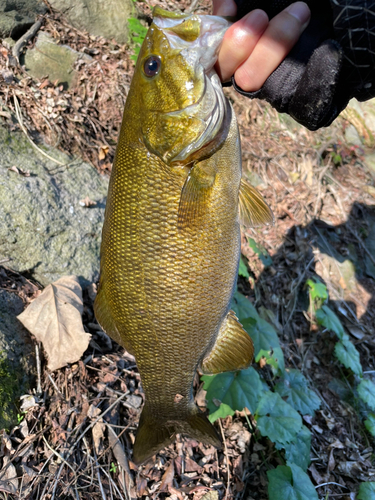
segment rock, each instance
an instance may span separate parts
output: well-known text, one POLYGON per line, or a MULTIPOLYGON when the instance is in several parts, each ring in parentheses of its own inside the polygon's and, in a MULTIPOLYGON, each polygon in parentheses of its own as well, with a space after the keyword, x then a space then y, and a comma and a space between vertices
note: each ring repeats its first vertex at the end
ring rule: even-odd
POLYGON ((33 148, 22 133, 9 131, 0 127, 0 142, 3 146, 0 162, 0 258, 10 258, 9 267, 21 272, 28 271, 32 277, 45 286, 64 275, 78 274, 83 286, 98 279, 100 242, 108 183, 108 179, 99 175, 93 167, 79 159, 69 162, 68 157, 61 152, 44 148, 50 155, 68 166, 60 166, 43 156, 33 148), (89 207, 81 206, 80 201, 87 197, 97 204, 89 207), (9 169, 14 166, 31 173, 28 177, 9 169))
POLYGON ((364 102, 360 102, 355 99, 351 99, 346 109, 341 114, 342 117, 347 120, 356 131, 358 136, 355 136, 353 131, 349 130, 349 143, 350 139, 354 139, 353 144, 358 145, 362 144, 371 148, 375 146, 375 98, 364 102))
POLYGON ((361 146, 362 146, 362 141, 357 130, 354 125, 350 124, 345 130, 345 135, 346 143, 350 145, 361 146))
POLYGON ((17 319, 17 315, 23 311, 24 305, 22 301, 15 293, 11 293, 4 290, 0 290, 0 429, 9 428, 16 423, 18 400, 19 397, 26 392, 30 384, 30 377, 33 376, 35 369, 34 351, 30 336, 28 332, 17 319))
POLYGON ((44 14, 47 10, 46 4, 41 0, 0 0, 0 38, 4 38, 10 36, 15 40, 21 37, 35 22, 38 15, 44 14))
POLYGON ((50 5, 55 9, 64 13, 72 25, 78 29, 85 30, 94 35, 98 36, 102 36, 109 39, 114 39, 121 44, 127 43, 129 39, 129 34, 128 21, 134 10, 132 0, 50 0, 50 5))
POLYGON ((21 64, 25 65, 26 71, 32 76, 39 79, 47 76, 51 82, 62 83, 65 89, 74 86, 77 77, 77 73, 74 69, 75 62, 80 58, 88 59, 89 56, 77 52, 65 45, 58 45, 51 36, 44 32, 40 32, 38 36, 34 48, 26 51, 26 54, 21 59, 21 64))
POLYGON ((369 153, 364 155, 364 162, 370 173, 374 178, 375 176, 375 153, 369 153))

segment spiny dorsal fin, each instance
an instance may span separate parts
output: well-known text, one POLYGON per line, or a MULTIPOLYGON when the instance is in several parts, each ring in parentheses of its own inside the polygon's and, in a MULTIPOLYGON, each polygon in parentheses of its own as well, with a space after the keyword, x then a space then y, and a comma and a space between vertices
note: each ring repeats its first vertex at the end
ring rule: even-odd
POLYGON ((252 340, 249 335, 242 327, 233 311, 230 310, 222 325, 215 343, 209 354, 203 359, 202 366, 202 371, 207 374, 214 374, 229 371, 233 371, 246 368, 251 364, 254 353, 254 348, 252 340))
POLYGON ((274 225, 274 216, 270 208, 265 201, 260 193, 251 185, 245 179, 241 178, 241 181, 239 193, 239 202, 240 222, 246 227, 254 227, 264 225, 274 225))

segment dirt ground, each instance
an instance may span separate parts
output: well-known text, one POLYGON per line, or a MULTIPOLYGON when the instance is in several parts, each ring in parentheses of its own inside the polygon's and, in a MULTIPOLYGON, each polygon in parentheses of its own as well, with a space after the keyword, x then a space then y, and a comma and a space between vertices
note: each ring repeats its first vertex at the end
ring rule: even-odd
MULTIPOLYGON (((250 101, 227 88, 226 93, 233 105, 240 125, 245 175, 255 182, 274 212, 276 222, 273 227, 250 230, 243 234, 243 254, 248 259, 250 278, 239 278, 239 288, 278 332, 287 367, 300 369, 323 402, 314 418, 306 416, 304 422, 312 433, 312 461, 308 471, 320 499, 354 500, 360 482, 375 480, 374 442, 366 432, 361 417, 361 409, 344 397, 353 376, 336 361, 333 352, 335 341, 330 333, 317 327, 309 314, 306 280, 316 277, 326 284, 330 295, 330 305, 345 326, 359 352, 364 373, 375 374, 375 279, 368 270, 375 262, 375 240, 371 248, 368 237, 375 222, 374 179, 366 167, 364 159, 374 145, 347 146, 344 133, 350 122, 341 116, 330 129, 312 133, 281 116, 261 101, 250 101), (248 244, 249 237, 263 247, 271 260, 267 265, 248 244)), ((93 305, 96 289, 94 284, 84 291, 84 327, 92 336, 89 348, 79 363, 49 373, 40 347, 41 376, 28 400, 31 405, 19 425, 9 432, 1 431, 0 464, 0 498, 47 499, 145 498, 267 500, 267 471, 285 462, 272 443, 249 428, 249 418, 242 411, 214 425, 225 438, 225 448, 221 451, 182 437, 144 466, 138 468, 132 463, 130 453, 143 401, 143 394, 134 358, 104 335, 94 318, 93 305)), ((34 142, 43 136, 49 143, 89 161, 105 176, 110 173, 122 112, 134 66, 128 47, 74 30, 59 14, 49 12, 42 28, 62 43, 90 54, 96 64, 77 64, 80 75, 76 88, 66 91, 47 79, 35 82, 16 65, 9 67, 9 50, 3 45, 0 49, 0 66, 12 72, 12 83, 0 87, 1 117, 12 128, 21 126, 11 118, 18 102, 23 127, 34 142)), ((0 288, 19 294, 27 306, 41 286, 1 265, 0 288)), ((161 1, 152 3, 174 10, 176 2, 161 1)), ((151 12, 147 3, 139 4, 146 18, 151 12)), ((195 385, 201 403, 203 399, 198 377, 195 385)), ((210 10, 207 2, 199 5, 200 12, 210 10)), ((181 1, 180 8, 189 7, 181 1)))

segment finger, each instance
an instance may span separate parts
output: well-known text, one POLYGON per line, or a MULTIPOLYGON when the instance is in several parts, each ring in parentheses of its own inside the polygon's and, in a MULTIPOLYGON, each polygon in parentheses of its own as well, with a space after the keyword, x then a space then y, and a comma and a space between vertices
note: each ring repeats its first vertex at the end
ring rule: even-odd
POLYGON ((263 11, 258 9, 251 12, 235 23, 226 31, 215 68, 223 82, 228 81, 235 71, 242 63, 248 59, 258 41, 267 27, 268 23, 268 15, 263 11))
POLYGON ((237 11, 237 7, 234 1, 235 0, 213 0, 213 15, 222 16, 227 16, 231 17, 236 15, 237 11))
POLYGON ((270 74, 277 68, 293 47, 308 24, 310 20, 310 11, 307 5, 303 2, 296 2, 283 11, 272 19, 249 57, 235 72, 235 81, 244 91, 255 91, 262 87, 263 84, 270 74))

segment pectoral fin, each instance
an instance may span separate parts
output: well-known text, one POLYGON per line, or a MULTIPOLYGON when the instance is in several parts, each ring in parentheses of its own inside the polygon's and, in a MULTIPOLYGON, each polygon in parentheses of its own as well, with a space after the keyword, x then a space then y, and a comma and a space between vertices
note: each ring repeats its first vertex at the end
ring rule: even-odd
POLYGON ((178 228, 183 229, 191 226, 198 221, 199 221, 204 214, 210 198, 211 190, 215 180, 216 174, 214 168, 210 166, 208 162, 202 161, 202 162, 195 164, 190 171, 182 189, 179 207, 178 218, 178 228))
POLYGON ((239 193, 239 208, 241 225, 242 224, 247 227, 254 227, 262 225, 274 225, 274 217, 272 211, 265 201, 260 193, 252 186, 248 182, 242 178, 239 193))
POLYGON ((202 371, 206 374, 212 374, 243 369, 248 367, 252 360, 254 353, 254 348, 252 340, 247 332, 243 328, 239 322, 233 311, 229 312, 221 327, 216 341, 210 353, 204 359, 202 363, 202 371))

